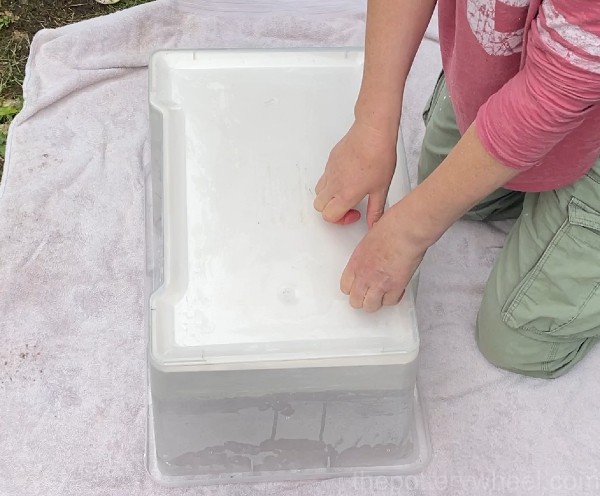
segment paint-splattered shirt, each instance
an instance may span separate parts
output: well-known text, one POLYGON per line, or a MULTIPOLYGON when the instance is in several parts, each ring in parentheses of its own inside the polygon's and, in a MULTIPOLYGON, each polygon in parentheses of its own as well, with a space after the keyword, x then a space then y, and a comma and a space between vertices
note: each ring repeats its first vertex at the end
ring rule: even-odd
POLYGON ((480 138, 486 150, 502 164, 523 171, 506 186, 514 190, 531 191, 551 190, 572 183, 588 172, 600 155, 600 1, 592 0, 439 0, 438 5, 443 66, 459 129, 463 133, 474 121, 480 138))

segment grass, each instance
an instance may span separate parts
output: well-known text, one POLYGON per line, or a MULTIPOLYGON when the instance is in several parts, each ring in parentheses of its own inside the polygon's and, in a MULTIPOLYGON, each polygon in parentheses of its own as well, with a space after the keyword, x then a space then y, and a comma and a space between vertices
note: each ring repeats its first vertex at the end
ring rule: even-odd
POLYGON ((123 0, 113 5, 102 5, 92 0, 0 0, 0 178, 3 169, 8 128, 15 115, 19 112, 22 106, 22 87, 31 39, 37 31, 44 28, 53 28, 120 10, 151 1, 152 0, 123 0))
POLYGON ((0 178, 2 171, 2 167, 6 149, 8 129, 9 125, 12 120, 18 113, 21 110, 23 101, 21 97, 17 99, 8 99, 0 102, 0 156, 2 160, 0 163, 0 178))

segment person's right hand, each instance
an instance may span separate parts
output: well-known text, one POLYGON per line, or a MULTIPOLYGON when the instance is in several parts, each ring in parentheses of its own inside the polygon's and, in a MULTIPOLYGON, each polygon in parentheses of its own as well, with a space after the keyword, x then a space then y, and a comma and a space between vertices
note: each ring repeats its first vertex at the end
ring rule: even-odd
POLYGON ((384 132, 356 120, 348 132, 331 151, 325 170, 318 182, 315 189, 317 196, 314 202, 314 208, 322 214, 324 220, 334 223, 347 224, 357 221, 361 216, 354 208, 365 196, 369 196, 366 218, 369 229, 382 217, 389 188, 396 167, 396 154, 397 132, 384 132))

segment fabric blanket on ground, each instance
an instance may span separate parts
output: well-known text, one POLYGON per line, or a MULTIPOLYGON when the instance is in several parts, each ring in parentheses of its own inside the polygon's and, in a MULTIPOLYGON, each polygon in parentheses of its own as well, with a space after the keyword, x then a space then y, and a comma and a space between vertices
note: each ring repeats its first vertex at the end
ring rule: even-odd
MULTIPOLYGON (((295 1, 297 12, 281 11, 258 15, 240 13, 235 2, 196 1, 196 11, 180 9, 175 1, 162 0, 76 25, 40 32, 33 41, 25 85, 26 106, 11 128, 7 161, 0 191, 0 496, 297 495, 301 496, 408 495, 594 495, 600 493, 600 417, 599 350, 594 350, 571 374, 553 381, 529 379, 493 368, 478 352, 474 338, 474 321, 486 278, 511 224, 458 223, 428 253, 422 267, 418 300, 421 340, 420 389, 426 405, 433 446, 433 459, 423 473, 413 477, 365 478, 176 489, 160 487, 149 478, 144 467, 146 366, 143 324, 144 234, 144 178, 150 164, 147 101, 147 65, 150 54, 157 48, 314 46, 360 45, 364 32, 364 6, 359 2, 320 2, 318 16, 295 1)), ((420 114, 441 66, 433 27, 421 47, 407 87, 402 123, 410 170, 413 178, 423 130, 420 114)))

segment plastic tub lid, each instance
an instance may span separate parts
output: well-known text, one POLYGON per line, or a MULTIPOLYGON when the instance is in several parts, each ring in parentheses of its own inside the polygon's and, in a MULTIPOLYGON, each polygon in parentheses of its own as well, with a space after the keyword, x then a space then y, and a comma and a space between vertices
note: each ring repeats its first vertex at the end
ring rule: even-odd
MULTIPOLYGON (((400 304, 371 314, 351 308, 347 297, 340 292, 339 279, 348 258, 367 230, 364 219, 350 227, 327 224, 313 208, 314 187, 326 163, 329 151, 350 126, 361 78, 363 55, 362 50, 242 50, 157 52, 151 64, 151 107, 162 115, 162 128, 152 128, 153 136, 162 140, 162 160, 154 160, 163 174, 164 284, 151 298, 151 356, 157 366, 282 367, 303 364, 393 363, 414 360, 419 349, 412 291, 408 291, 400 304)), ((400 145, 397 172, 389 193, 393 203, 409 190, 403 151, 400 145)))

